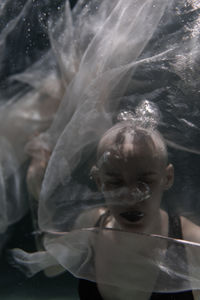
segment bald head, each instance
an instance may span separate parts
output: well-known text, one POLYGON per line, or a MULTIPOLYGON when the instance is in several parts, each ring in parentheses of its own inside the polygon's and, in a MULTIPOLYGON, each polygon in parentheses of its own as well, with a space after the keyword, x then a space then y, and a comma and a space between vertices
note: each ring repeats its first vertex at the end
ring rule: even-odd
POLYGON ((103 136, 100 141, 98 146, 97 157, 98 160, 106 151, 113 151, 119 155, 125 158, 132 154, 136 149, 143 149, 147 150, 151 153, 156 155, 159 160, 166 166, 168 159, 167 151, 165 142, 162 136, 157 130, 153 129, 148 129, 137 126, 136 127, 132 121, 125 121, 118 123, 107 131, 103 136))

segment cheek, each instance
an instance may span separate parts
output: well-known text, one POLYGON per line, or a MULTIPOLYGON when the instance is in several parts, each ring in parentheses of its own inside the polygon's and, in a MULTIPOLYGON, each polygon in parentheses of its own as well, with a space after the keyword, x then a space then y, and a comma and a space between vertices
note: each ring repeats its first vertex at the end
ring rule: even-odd
POLYGON ((162 176, 160 179, 156 181, 151 185, 150 186, 152 193, 157 194, 162 194, 165 189, 165 180, 162 176))
POLYGON ((127 189, 125 188, 113 188, 109 186, 109 187, 105 185, 103 186, 102 187, 102 192, 104 196, 104 197, 107 201, 112 203, 114 202, 118 203, 120 200, 121 199, 125 198, 127 194, 127 189))
POLYGON ((164 190, 164 182, 162 178, 161 180, 155 183, 150 186, 151 192, 151 197, 150 202, 152 202, 152 206, 156 206, 160 205, 160 201, 161 202, 164 190))
POLYGON ((131 189, 127 187, 121 187, 117 189, 109 190, 104 190, 103 194, 106 201, 108 205, 115 206, 132 206, 137 204, 141 204, 149 201, 151 197, 151 190, 149 186, 145 189, 143 191, 138 188, 131 189))
POLYGON ((103 192, 104 198, 107 204, 111 209, 113 211, 117 211, 120 207, 129 205, 131 204, 132 206, 134 202, 132 198, 131 196, 130 198, 130 194, 127 187, 122 187, 120 188, 108 189, 105 188, 103 192))
POLYGON ((151 197, 151 201, 153 204, 154 205, 155 203, 155 207, 156 206, 160 205, 162 198, 163 194, 163 190, 160 188, 156 188, 158 189, 153 189, 152 192, 151 197))
POLYGON ((160 208, 161 203, 163 194, 163 190, 161 186, 158 186, 154 189, 152 189, 152 192, 150 201, 147 203, 148 207, 150 210, 154 210, 160 208))

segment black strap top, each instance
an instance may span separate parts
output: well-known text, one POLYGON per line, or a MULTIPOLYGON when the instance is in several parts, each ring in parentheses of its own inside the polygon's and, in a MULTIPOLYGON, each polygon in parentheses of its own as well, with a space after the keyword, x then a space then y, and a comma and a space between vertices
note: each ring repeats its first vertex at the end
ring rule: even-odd
MULTIPOLYGON (((79 279, 79 294, 80 300, 103 300, 98 290, 96 283, 89 281, 81 279, 80 281, 79 279)), ((194 300, 193 296, 192 291, 185 291, 187 292, 167 293, 152 293, 152 297, 148 300, 194 300)), ((178 216, 173 216, 169 215, 169 221, 168 236, 172 238, 178 239, 182 239, 182 233, 180 217, 178 216)), ((187 261, 186 252, 184 247, 185 246, 181 244, 178 250, 179 251, 181 251, 182 259, 184 256, 184 260, 187 261)), ((102 216, 99 219, 95 225, 95 227, 97 227, 101 225, 103 221, 103 219, 109 215, 107 213, 102 216)))
MULTIPOLYGON (((152 293, 150 300, 194 300, 194 298, 191 290, 187 291, 174 293, 152 293)), ((176 215, 172 216, 173 215, 169 215, 169 220, 168 225, 169 223, 168 231, 168 235, 170 238, 179 239, 183 239, 183 237, 180 217, 176 215)), ((181 255, 182 260, 186 262, 187 262, 187 258, 186 251, 184 245, 185 244, 178 244, 176 250, 177 256, 181 255)), ((170 246, 169 248, 165 259, 167 260, 170 255, 170 246)), ((175 280, 170 278, 169 278, 168 280, 175 280)), ((170 265, 170 261, 169 259, 169 263, 170 265)))
POLYGON ((180 217, 176 215, 174 216, 169 215, 168 218, 169 218, 168 223, 169 224, 168 227, 168 236, 172 238, 179 239, 183 239, 181 224, 181 222, 180 217))

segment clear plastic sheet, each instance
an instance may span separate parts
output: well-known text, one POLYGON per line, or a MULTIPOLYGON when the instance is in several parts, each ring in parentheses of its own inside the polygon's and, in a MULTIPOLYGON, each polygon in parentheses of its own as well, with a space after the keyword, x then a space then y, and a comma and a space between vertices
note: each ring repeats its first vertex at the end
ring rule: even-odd
MULTIPOLYGON (((40 24, 40 31, 44 30, 41 19, 35 19, 36 11, 41 10, 44 22, 45 15, 44 10, 45 6, 36 4, 31 1, 5 1, 1 3, 0 14, 0 52, 1 54, 0 63, 0 139, 1 149, 0 154, 1 176, 1 221, 0 229, 2 244, 8 234, 9 226, 20 220, 27 212, 30 205, 26 192, 26 178, 27 166, 30 162, 30 158, 36 156, 40 156, 36 150, 36 146, 32 146, 31 140, 42 131, 47 129, 52 121, 55 112, 59 103, 62 92, 62 88, 57 75, 57 69, 55 61, 51 64, 52 51, 47 52, 41 58, 42 50, 37 48, 34 53, 31 53, 31 36, 33 22, 38 25, 38 21, 40 24), (27 42, 29 45, 28 49, 26 46, 27 42)), ((48 6, 46 2, 46 10, 48 6)))
MULTIPOLYGON (((15 261, 31 275, 48 267, 58 264, 71 272, 74 276, 98 282, 99 288, 103 285, 111 286, 115 289, 165 292, 180 291, 199 288, 200 273, 199 250, 200 237, 199 224, 199 156, 200 152, 199 143, 199 50, 200 4, 194 0, 172 0, 94 1, 79 1, 71 12, 67 1, 60 14, 49 22, 49 32, 51 47, 44 57, 21 74, 12 77, 29 85, 32 89, 21 97, 17 94, 18 101, 12 100, 8 113, 20 111, 20 118, 25 118, 23 109, 27 107, 28 122, 23 124, 23 128, 28 124, 28 133, 23 140, 27 141, 33 131, 43 132, 28 143, 29 154, 42 162, 41 148, 51 154, 49 159, 38 202, 38 225, 43 234, 43 251, 30 255, 18 249, 13 250, 15 261), (165 211, 164 215, 181 215, 183 240, 167 236, 168 232, 161 232, 147 226, 144 231, 136 229, 127 230, 118 225, 114 215, 108 216, 109 204, 105 199, 109 197, 103 189, 97 189, 98 182, 90 178, 92 167, 98 164, 97 147, 104 133, 115 124, 120 112, 126 117, 130 114, 135 127, 141 128, 164 148, 163 138, 168 146, 168 161, 174 164, 175 180, 173 187, 163 195, 161 206, 165 211), (52 106, 49 112, 49 102, 52 106)), ((151 208, 153 189, 142 182, 131 192, 137 202, 150 199, 148 208, 151 208)), ((28 144, 23 141, 18 147, 28 144)), ((117 207, 117 192, 114 198, 117 207)), ((107 158, 103 154, 103 165, 107 158)), ((16 150, 19 143, 14 143, 16 150)), ((124 190, 118 192, 123 196, 124 190)))
POLYGON ((199 244, 191 243, 179 240, 175 240, 154 235, 139 234, 115 230, 109 230, 105 229, 101 230, 92 228, 88 228, 80 231, 73 231, 69 233, 64 237, 55 240, 52 238, 47 238, 46 243, 46 247, 51 255, 59 257, 59 263, 72 272, 75 276, 92 280, 96 279, 99 284, 107 284, 125 289, 166 292, 164 291, 181 291, 189 288, 197 288, 199 285, 199 268, 197 267, 199 262, 199 244), (186 252, 191 264, 187 264, 185 260, 185 254, 186 252), (87 247, 84 247, 85 241, 87 241, 87 247))
POLYGON ((0 234, 4 233, 7 230, 8 226, 12 224, 21 219, 21 218, 27 211, 28 207, 24 197, 22 193, 22 178, 18 163, 13 150, 9 142, 5 138, 1 137, 0 143, 1 147, 0 158, 1 171, 0 176, 1 201, 0 206, 1 206, 0 227, 0 234))

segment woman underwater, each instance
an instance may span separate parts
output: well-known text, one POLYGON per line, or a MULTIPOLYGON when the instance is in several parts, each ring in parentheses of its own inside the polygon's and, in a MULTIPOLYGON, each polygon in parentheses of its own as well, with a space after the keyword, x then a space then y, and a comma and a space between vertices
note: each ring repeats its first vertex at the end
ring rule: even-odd
MULTIPOLYGON (((85 213, 85 215, 80 217, 79 222, 85 222, 82 220, 95 219, 95 213, 97 222, 102 229, 105 228, 123 230, 127 232, 145 233, 198 242, 200 241, 200 228, 184 217, 168 213, 160 208, 163 192, 172 186, 174 178, 174 174, 173 165, 168 162, 168 156, 165 141, 158 131, 154 129, 148 129, 135 125, 134 118, 132 119, 120 122, 115 125, 105 133, 98 144, 97 157, 97 163, 92 169, 91 173, 99 189, 104 196, 107 205, 105 209, 96 209, 92 212, 93 216, 91 219, 91 212, 85 213)), ((153 293, 152 297, 150 292, 143 292, 134 288, 130 289, 103 284, 98 284, 98 275, 109 273, 114 274, 118 269, 116 256, 115 261, 115 266, 109 264, 107 258, 105 263, 103 253, 109 256, 109 252, 97 250, 96 260, 97 276, 97 285, 88 281, 81 280, 79 287, 80 299, 175 299, 193 299, 192 292, 171 293, 163 294, 153 293)), ((181 247, 184 254, 185 262, 189 261, 183 245, 181 247)), ((126 277, 128 272, 136 272, 135 268, 126 270, 126 277)), ((152 289, 153 290, 155 283, 159 279, 155 277, 153 282, 152 289)), ((146 270, 144 270, 144 280, 150 280, 145 275, 146 270)), ((123 244, 123 240, 118 239, 118 242, 123 244)), ((100 246, 101 250, 104 246, 103 242, 100 246)), ((113 247, 112 257, 115 256, 113 247)), ((124 268, 120 263, 119 269, 124 268)))
MULTIPOLYGON (((38 200, 38 226, 43 234, 41 251, 29 255, 19 250, 13 252, 17 262, 28 268, 32 275, 46 267, 59 265, 79 278, 98 282, 94 291, 104 299, 149 299, 154 291, 153 297, 168 297, 164 293, 184 292, 176 297, 193 297, 191 292, 184 294, 187 290, 198 289, 200 283, 199 268, 199 228, 186 217, 188 211, 194 210, 193 203, 198 200, 196 192, 189 203, 181 189, 167 200, 175 199, 173 209, 168 212, 160 208, 162 196, 172 186, 174 178, 173 164, 169 164, 166 143, 178 151, 199 155, 199 148, 196 142, 199 132, 197 107, 199 102, 198 94, 199 86, 198 76, 199 44, 199 5, 196 1, 170 0, 116 1, 80 1, 72 12, 67 7, 51 32, 52 50, 45 58, 42 64, 49 63, 56 56, 60 72, 53 71, 53 78, 66 79, 71 73, 70 82, 62 96, 59 107, 48 129, 33 139, 31 143, 35 158, 30 165, 27 178, 29 191, 38 200), (124 120, 113 126, 113 116, 119 111, 121 102, 127 111, 137 112, 133 120, 124 120), (149 102, 158 106, 163 118, 154 120, 149 102), (96 163, 92 168, 90 163, 94 149, 93 144, 98 144, 96 163), (98 191, 87 182, 89 166, 98 191), (146 102, 142 110, 139 104, 144 99, 151 100, 146 102), (161 128, 163 136, 156 130, 158 124, 161 128), (175 204, 181 208, 178 213, 175 204)), ((80 298, 90 297, 84 286, 88 284, 80 281, 80 298)), ((184 173, 190 171, 184 160, 184 173)))

